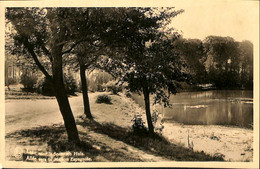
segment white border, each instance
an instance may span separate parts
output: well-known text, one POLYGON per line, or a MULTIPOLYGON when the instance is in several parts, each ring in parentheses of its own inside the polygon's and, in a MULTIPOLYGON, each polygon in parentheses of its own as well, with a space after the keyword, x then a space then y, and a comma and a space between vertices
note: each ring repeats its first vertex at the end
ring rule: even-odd
MULTIPOLYGON (((116 1, 102 0, 96 1, 92 0, 72 1, 65 0, 63 1, 11 1, 0 1, 0 46, 1 44, 0 51, 0 100, 1 100, 0 105, 1 110, 0 119, 0 134, 1 138, 0 161, 0 166, 6 167, 25 168, 39 168, 50 167, 54 168, 59 167, 65 168, 78 167, 147 167, 200 167, 223 168, 259 168, 259 13, 256 14, 255 21, 255 25, 250 25, 249 28, 253 28, 253 32, 256 38, 253 42, 254 46, 254 144, 254 153, 253 162, 148 162, 100 162, 78 163, 61 163, 57 164, 49 163, 36 163, 14 162, 6 162, 4 159, 5 155, 4 134, 5 121, 4 116, 4 108, 5 104, 4 95, 4 59, 5 61, 4 52, 4 33, 5 27, 4 20, 5 22, 4 15, 5 7, 75 7, 143 7, 149 7, 172 6, 176 3, 201 3, 206 2, 209 4, 210 0, 196 0, 179 1, 167 0, 163 1, 153 0, 134 0, 124 1, 114 0, 116 1)), ((256 7, 258 7, 258 12, 259 12, 259 1, 253 1, 248 0, 249 3, 255 3, 256 7)), ((226 0, 225 2, 235 3, 235 0, 226 0)), ((216 0, 210 2, 216 2, 216 0)))

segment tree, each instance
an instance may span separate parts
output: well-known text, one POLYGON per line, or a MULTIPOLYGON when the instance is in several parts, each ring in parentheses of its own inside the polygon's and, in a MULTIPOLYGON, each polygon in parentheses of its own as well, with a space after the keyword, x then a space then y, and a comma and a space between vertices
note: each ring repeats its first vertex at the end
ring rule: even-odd
POLYGON ((65 90, 63 79, 63 56, 71 51, 76 45, 85 40, 84 36, 84 32, 88 31, 88 28, 84 26, 86 17, 85 8, 19 8, 7 8, 6 17, 12 25, 14 30, 13 34, 15 50, 19 50, 27 56, 31 58, 48 80, 51 81, 59 107, 61 113, 63 118, 69 141, 75 142, 79 142, 78 132, 76 126, 75 120, 65 90))
POLYGON ((241 66, 240 64, 241 68, 240 79, 242 87, 243 88, 249 89, 253 89, 253 44, 249 41, 243 41, 239 43, 240 54, 241 66))
MULTIPOLYGON (((92 69, 96 68, 103 69, 95 64, 101 55, 108 55, 109 51, 108 49, 111 44, 111 37, 106 34, 110 31, 118 32, 120 27, 117 27, 117 25, 123 24, 121 18, 117 16, 121 16, 128 13, 127 8, 87 8, 85 12, 87 17, 86 19, 85 26, 89 30, 84 33, 84 37, 88 40, 76 45, 72 52, 76 56, 72 62, 76 62, 76 69, 79 68, 81 81, 82 90, 84 107, 84 112, 87 118, 93 119, 90 108, 89 100, 88 95, 88 86, 85 73, 87 69, 92 69)), ((117 43, 116 41, 113 42, 117 43)))
POLYGON ((82 91, 84 107, 84 112, 87 118, 92 119, 93 119, 93 115, 92 117, 89 101, 88 92, 88 87, 86 75, 86 70, 92 68, 90 67, 95 68, 95 63, 97 60, 100 54, 101 49, 94 44, 97 40, 95 40, 95 38, 91 41, 93 42, 85 42, 80 44, 74 49, 73 54, 74 52, 76 56, 76 60, 77 66, 75 67, 79 67, 81 82, 82 91))
POLYGON ((187 65, 189 73, 190 74, 192 75, 193 83, 198 84, 206 83, 206 79, 207 75, 206 70, 204 64, 206 57, 205 55, 202 41, 198 39, 189 39, 179 38, 175 43, 176 50, 180 53, 181 56, 185 61, 187 65))
POLYGON ((212 71, 208 73, 210 74, 214 74, 215 76, 211 78, 211 82, 215 84, 217 88, 233 88, 239 86, 238 82, 239 76, 239 69, 240 69, 239 65, 240 61, 239 54, 238 43, 234 41, 234 39, 230 37, 208 36, 204 41, 203 45, 204 45, 205 52, 207 56, 207 60, 206 62, 208 70, 212 71))
POLYGON ((177 91, 179 81, 187 80, 186 72, 181 71, 184 65, 177 52, 174 50, 173 41, 177 39, 179 35, 166 27, 170 22, 171 18, 176 16, 184 11, 176 11, 172 8, 129 8, 132 10, 122 17, 121 28, 119 32, 110 32, 110 37, 114 37, 118 42, 114 45, 112 58, 106 58, 103 63, 110 73, 113 73, 119 77, 119 84, 126 83, 126 88, 132 92, 136 92, 144 95, 146 115, 149 131, 149 133, 154 133, 154 127, 152 121, 150 109, 150 95, 155 94, 154 101, 155 103, 164 102, 165 106, 169 105, 168 100, 171 93, 175 94, 177 91), (166 92, 167 89, 168 95, 166 92))

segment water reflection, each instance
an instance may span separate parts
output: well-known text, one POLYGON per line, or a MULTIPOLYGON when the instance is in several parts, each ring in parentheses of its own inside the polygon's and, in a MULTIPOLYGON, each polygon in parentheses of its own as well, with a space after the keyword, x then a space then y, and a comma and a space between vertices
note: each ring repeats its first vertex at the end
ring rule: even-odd
MULTIPOLYGON (((186 124, 201 124, 208 125, 206 124, 227 125, 231 125, 241 127, 251 128, 253 120, 253 91, 243 91, 238 90, 226 91, 216 91, 188 92, 179 93, 170 97, 170 101, 173 107, 169 108, 161 108, 158 110, 163 111, 164 117, 166 120, 170 121, 172 120, 186 124)), ((144 106, 143 98, 141 96, 133 95, 136 102, 142 106, 144 106)))

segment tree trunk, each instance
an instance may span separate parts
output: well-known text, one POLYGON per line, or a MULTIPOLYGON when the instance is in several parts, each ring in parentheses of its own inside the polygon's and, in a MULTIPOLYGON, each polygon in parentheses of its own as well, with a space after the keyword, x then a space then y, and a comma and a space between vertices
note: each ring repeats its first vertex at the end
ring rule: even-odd
POLYGON ((84 108, 84 112, 87 118, 89 119, 93 119, 93 117, 91 113, 89 101, 88 92, 88 88, 86 78, 85 70, 86 70, 84 66, 85 65, 80 64, 80 72, 81 82, 82 90, 83 98, 84 108))
POLYGON ((72 142, 77 143, 81 140, 79 140, 78 132, 75 121, 69 102, 65 89, 64 83, 63 80, 62 59, 61 49, 60 51, 59 48, 59 47, 56 47, 56 48, 52 50, 53 60, 52 66, 53 80, 53 85, 55 90, 55 94, 59 107, 61 113, 63 118, 65 127, 67 132, 68 138, 68 140, 72 142))
POLYGON ((144 88, 143 86, 143 91, 145 103, 146 114, 148 126, 149 132, 151 134, 155 133, 154 132, 154 127, 152 123, 152 121, 150 109, 150 101, 149 94, 149 90, 147 86, 145 86, 144 88))

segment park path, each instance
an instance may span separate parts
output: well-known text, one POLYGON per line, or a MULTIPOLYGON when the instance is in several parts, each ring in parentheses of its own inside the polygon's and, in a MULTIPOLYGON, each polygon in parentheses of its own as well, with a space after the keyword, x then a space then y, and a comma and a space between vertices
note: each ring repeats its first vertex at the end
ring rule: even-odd
MULTIPOLYGON (((38 99, 34 100, 30 99, 23 100, 19 99, 20 100, 6 100, 5 103, 5 130, 6 134, 11 133, 17 130, 28 129, 33 127, 50 125, 55 124, 63 123, 62 117, 59 111, 59 108, 56 99, 38 99)), ((79 115, 83 112, 78 110, 83 109, 82 96, 81 95, 70 97, 69 100, 75 117, 79 115)))

